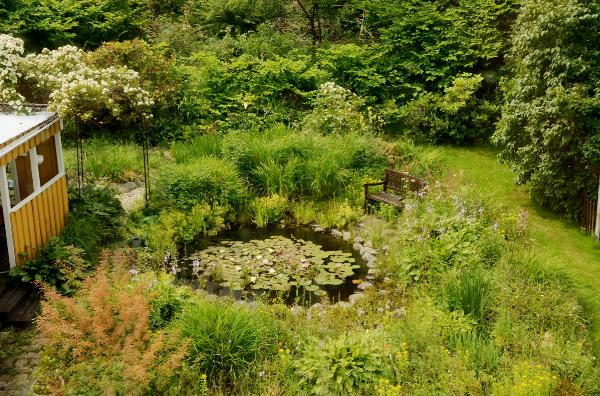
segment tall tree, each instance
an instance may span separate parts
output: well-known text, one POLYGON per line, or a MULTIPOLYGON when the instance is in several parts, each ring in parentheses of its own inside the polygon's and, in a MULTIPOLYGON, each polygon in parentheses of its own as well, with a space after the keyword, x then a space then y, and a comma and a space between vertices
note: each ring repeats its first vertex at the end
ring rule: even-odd
POLYGON ((580 200, 583 193, 592 198, 596 195, 598 179, 595 174, 600 163, 592 153, 598 153, 600 148, 599 101, 597 86, 597 74, 599 66, 597 41, 598 27, 598 15, 593 12, 594 3, 578 0, 524 0, 514 30, 508 64, 511 75, 502 82, 504 101, 501 120, 498 125, 494 138, 503 148, 501 159, 509 162, 518 176, 519 184, 529 183, 533 197, 541 204, 576 218, 580 213, 580 200))

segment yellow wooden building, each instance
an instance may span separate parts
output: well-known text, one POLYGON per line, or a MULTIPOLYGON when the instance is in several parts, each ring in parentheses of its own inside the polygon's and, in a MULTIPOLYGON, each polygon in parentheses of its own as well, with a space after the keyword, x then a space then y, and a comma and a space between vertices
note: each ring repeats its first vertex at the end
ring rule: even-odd
POLYGON ((0 272, 22 264, 28 259, 34 258, 41 247, 45 245, 51 237, 59 235, 64 227, 68 210, 67 189, 60 132, 62 128, 62 120, 54 113, 47 111, 39 105, 30 114, 22 115, 0 111, 0 188, 2 211, 0 233, 0 272))

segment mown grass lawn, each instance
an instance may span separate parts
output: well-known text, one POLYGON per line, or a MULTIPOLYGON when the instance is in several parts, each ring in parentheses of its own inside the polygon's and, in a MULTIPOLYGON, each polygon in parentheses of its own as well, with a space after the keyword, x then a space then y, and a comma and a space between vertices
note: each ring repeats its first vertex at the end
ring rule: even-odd
POLYGON ((582 233, 579 226, 567 222, 556 215, 536 206, 529 197, 526 187, 515 185, 515 176, 507 166, 498 162, 497 153, 493 148, 480 146, 470 148, 444 147, 446 164, 453 175, 465 182, 477 185, 485 194, 489 194, 500 205, 511 211, 517 212, 524 208, 529 211, 529 228, 536 256, 540 262, 550 268, 562 270, 567 274, 590 321, 593 346, 595 355, 600 356, 600 243, 582 233))

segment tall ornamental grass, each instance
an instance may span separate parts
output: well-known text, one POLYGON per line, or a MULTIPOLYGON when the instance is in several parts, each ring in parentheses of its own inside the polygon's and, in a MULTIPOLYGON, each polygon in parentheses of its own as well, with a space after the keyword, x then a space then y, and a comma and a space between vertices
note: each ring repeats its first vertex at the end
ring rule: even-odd
POLYGON ((257 311, 251 311, 238 305, 232 305, 226 302, 218 302, 200 301, 187 309, 176 326, 182 337, 190 338, 190 357, 194 362, 195 368, 208 376, 210 383, 227 383, 234 380, 243 373, 257 367, 260 362, 275 354, 278 348, 277 343, 279 332, 275 323, 265 315, 257 311))

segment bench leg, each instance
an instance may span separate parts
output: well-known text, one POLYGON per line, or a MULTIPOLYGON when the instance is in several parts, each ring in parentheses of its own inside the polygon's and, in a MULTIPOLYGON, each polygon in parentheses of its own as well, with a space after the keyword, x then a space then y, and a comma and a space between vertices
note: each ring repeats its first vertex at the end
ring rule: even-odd
POLYGON ((372 212, 371 209, 371 205, 369 205, 369 200, 365 198, 364 203, 364 210, 365 214, 370 214, 372 212))

